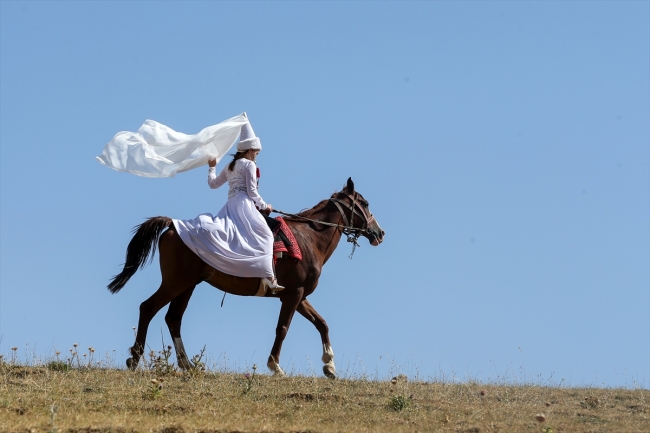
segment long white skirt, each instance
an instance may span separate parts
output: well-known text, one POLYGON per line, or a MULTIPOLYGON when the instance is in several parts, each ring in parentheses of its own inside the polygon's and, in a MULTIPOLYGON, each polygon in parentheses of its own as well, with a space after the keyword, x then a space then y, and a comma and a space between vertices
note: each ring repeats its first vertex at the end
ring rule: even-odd
POLYGON ((192 220, 172 220, 178 233, 187 246, 209 265, 226 274, 242 277, 273 277, 272 259, 273 253, 273 236, 266 222, 255 206, 253 202, 245 192, 239 192, 234 197, 230 198, 214 218, 210 213, 202 214, 192 220))

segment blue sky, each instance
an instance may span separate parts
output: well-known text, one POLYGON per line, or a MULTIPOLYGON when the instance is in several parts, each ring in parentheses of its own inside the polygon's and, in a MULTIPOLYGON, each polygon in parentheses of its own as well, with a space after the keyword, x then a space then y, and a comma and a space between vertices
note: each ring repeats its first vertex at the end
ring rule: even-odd
MULTIPOLYGON (((226 190, 211 191, 206 184, 207 167, 181 174, 172 179, 147 179, 106 169, 93 159, 116 132, 136 129, 148 118, 189 134, 245 111, 265 146, 258 160, 262 172, 261 195, 276 207, 290 212, 313 206, 352 179, 386 232, 385 243, 374 249, 365 240, 350 261, 350 247, 343 241, 326 267, 311 302, 328 322, 339 373, 385 378, 397 371, 422 378, 549 383, 571 386, 649 386, 650 373, 650 2, 0 2, 0 353, 8 355, 12 346, 46 357, 77 344, 113 354, 121 366, 132 341, 140 303, 154 292, 160 280, 157 262, 137 274, 117 296, 104 288, 122 263, 131 228, 154 214, 187 219, 205 212, 215 213, 226 201, 226 190)), ((254 363, 264 364, 272 344, 279 306, 277 301, 228 296, 220 309, 221 292, 204 284, 197 288, 184 319, 183 334, 189 353, 203 348, 222 365, 243 370, 254 363)), ((297 316, 285 341, 281 364, 286 371, 320 375, 320 340, 314 327, 297 316)), ((148 344, 159 350, 161 330, 169 343, 162 311, 150 325, 148 344)))

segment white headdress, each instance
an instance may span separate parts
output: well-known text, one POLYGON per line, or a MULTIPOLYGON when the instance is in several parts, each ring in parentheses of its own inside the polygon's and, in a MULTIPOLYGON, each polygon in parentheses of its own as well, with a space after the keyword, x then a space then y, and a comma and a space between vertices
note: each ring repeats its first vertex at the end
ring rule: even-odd
POLYGON ((255 134, 251 125, 250 121, 241 126, 240 139, 237 145, 237 151, 239 152, 246 151, 250 149, 257 150, 261 150, 261 143, 259 138, 255 134))

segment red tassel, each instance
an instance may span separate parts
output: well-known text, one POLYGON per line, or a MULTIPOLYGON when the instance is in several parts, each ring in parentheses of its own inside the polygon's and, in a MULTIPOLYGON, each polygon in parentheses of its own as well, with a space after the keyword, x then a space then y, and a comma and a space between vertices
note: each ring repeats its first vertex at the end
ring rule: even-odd
POLYGON ((260 176, 261 178, 260 171, 259 167, 256 167, 256 175, 259 180, 260 176))

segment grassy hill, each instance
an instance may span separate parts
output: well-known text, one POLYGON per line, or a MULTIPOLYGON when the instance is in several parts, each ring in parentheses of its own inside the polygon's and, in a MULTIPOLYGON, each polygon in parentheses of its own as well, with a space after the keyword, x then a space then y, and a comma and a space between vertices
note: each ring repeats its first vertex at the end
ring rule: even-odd
POLYGON ((447 432, 481 433, 486 432, 650 432, 650 391, 644 390, 611 389, 418 382, 399 377, 392 381, 338 380, 297 376, 278 378, 253 373, 248 375, 207 372, 181 373, 159 365, 150 370, 127 371, 115 369, 71 368, 67 364, 55 362, 39 367, 0 363, 0 430, 4 432, 266 432, 447 432))

